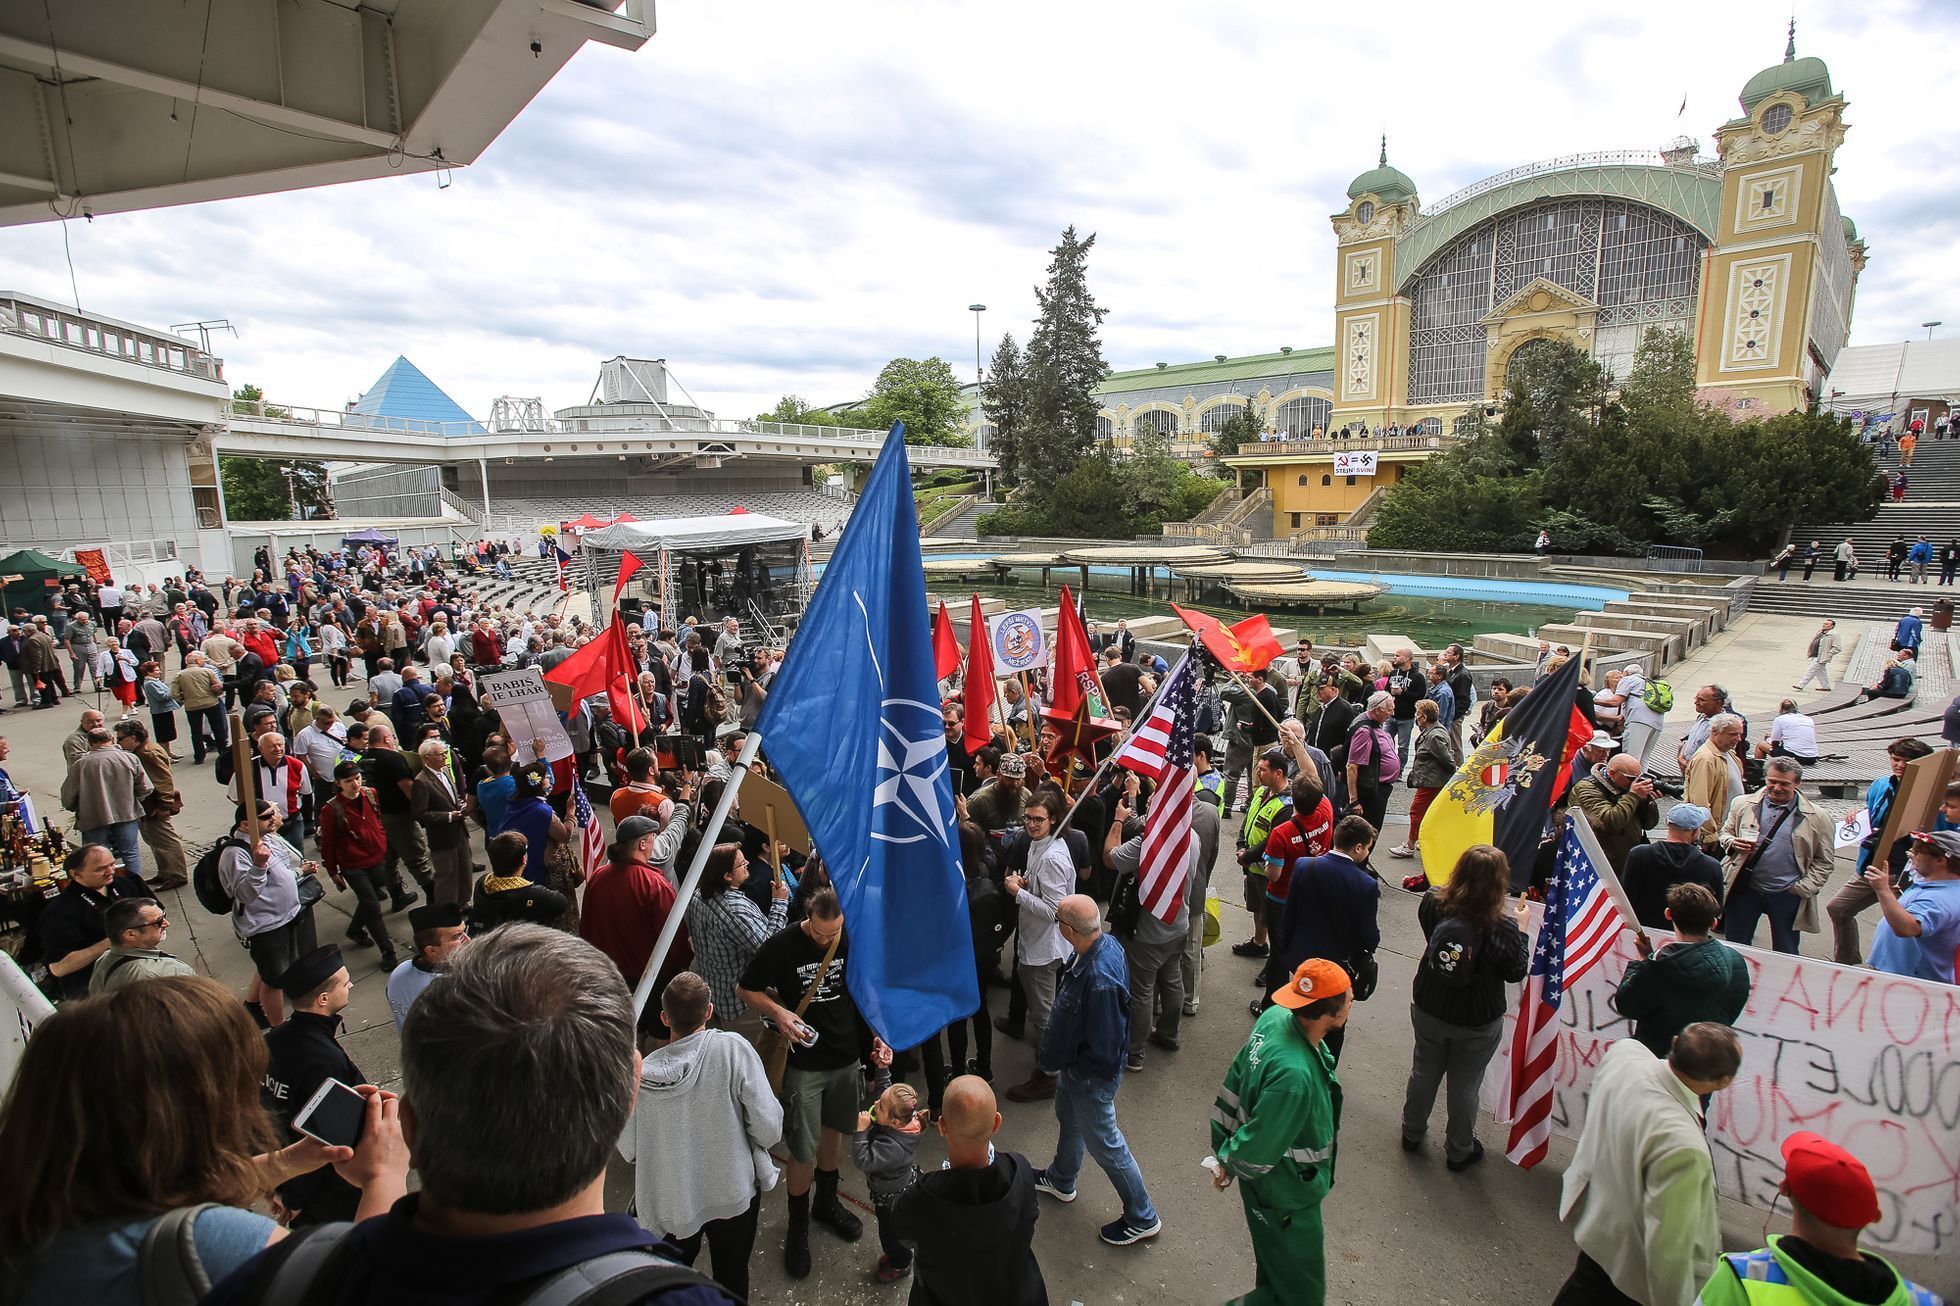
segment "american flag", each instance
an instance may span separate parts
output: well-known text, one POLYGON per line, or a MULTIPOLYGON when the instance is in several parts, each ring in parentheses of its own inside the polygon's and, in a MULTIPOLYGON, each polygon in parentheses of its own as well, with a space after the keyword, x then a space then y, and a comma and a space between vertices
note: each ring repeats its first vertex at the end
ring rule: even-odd
POLYGON ((1139 897, 1143 907, 1168 925, 1184 919, 1191 845, 1196 836, 1190 828, 1194 795, 1195 691, 1192 659, 1188 653, 1180 661, 1148 717, 1134 730, 1113 759, 1118 764, 1157 781, 1147 817, 1139 866, 1139 897))
POLYGON ((597 818, 581 783, 574 781, 573 794, 575 821, 579 830, 581 863, 586 875, 590 876, 606 861, 604 836, 597 818))
POLYGON ((1509 1096, 1512 1125, 1506 1156, 1524 1169, 1534 1166, 1547 1155, 1557 1049, 1558 1014, 1564 991, 1612 951, 1617 934, 1627 923, 1609 886, 1614 874, 1584 819, 1571 818, 1561 836, 1553 873, 1547 883, 1545 908, 1516 1023, 1510 1065, 1509 1096))

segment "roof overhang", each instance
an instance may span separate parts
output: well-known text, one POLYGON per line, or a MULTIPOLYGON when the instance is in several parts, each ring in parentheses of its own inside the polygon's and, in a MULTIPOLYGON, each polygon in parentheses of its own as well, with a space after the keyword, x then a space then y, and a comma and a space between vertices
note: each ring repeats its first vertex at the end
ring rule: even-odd
POLYGON ((627 0, 624 10, 575 0, 210 0, 207 7, 158 4, 151 0, 91 0, 88 5, 0 5, 0 121, 17 129, 0 132, 0 225, 154 208, 469 165, 587 42, 636 50, 653 35, 650 0, 627 0))
POLYGON ((680 518, 624 523, 586 532, 581 538, 584 546, 611 549, 661 548, 680 551, 736 548, 746 545, 783 542, 799 542, 808 538, 808 526, 756 513, 733 513, 719 516, 680 518))

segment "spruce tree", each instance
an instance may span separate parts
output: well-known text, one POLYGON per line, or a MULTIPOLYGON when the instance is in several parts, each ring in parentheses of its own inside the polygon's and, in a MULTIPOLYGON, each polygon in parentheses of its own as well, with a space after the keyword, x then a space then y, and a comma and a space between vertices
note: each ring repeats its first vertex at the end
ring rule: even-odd
POLYGON ((1018 484, 1021 470, 1020 453, 1028 419, 1028 401, 1025 359, 1012 334, 1004 335, 992 358, 989 374, 979 390, 986 421, 994 428, 988 447, 997 459, 1002 479, 1006 484, 1018 484))
POLYGON ((1051 253, 1046 286, 1036 288, 1038 315, 1025 362, 1027 407, 1025 430, 1016 437, 1017 465, 1028 493, 1038 501, 1094 447, 1098 404, 1092 393, 1109 372, 1102 354, 1098 332, 1106 311, 1095 303, 1087 283, 1087 257, 1097 237, 1080 238, 1071 224, 1051 253))

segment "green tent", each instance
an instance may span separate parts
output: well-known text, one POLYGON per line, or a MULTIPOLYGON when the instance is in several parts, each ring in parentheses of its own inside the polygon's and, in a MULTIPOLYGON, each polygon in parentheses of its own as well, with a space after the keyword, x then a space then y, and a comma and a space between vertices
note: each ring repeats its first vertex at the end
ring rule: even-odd
POLYGON ((84 579, 86 570, 77 563, 64 562, 33 549, 24 549, 0 558, 0 603, 10 619, 18 609, 33 614, 52 616, 53 610, 49 601, 63 579, 84 579))

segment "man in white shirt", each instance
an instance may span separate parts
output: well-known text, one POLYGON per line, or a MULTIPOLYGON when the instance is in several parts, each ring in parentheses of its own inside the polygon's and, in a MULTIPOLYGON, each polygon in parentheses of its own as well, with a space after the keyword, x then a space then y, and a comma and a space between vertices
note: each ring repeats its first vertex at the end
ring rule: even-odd
MULTIPOLYGON (((1636 661, 1625 668, 1615 691, 1619 698, 1623 721, 1621 750, 1637 757, 1644 769, 1654 742, 1664 725, 1664 715, 1645 702, 1647 682, 1642 665, 1636 661)), ((1606 697, 1595 700, 1604 704, 1606 697)))
POLYGON ((295 734, 292 745, 292 752, 303 761, 311 774, 315 792, 330 792, 333 787, 335 768, 345 752, 345 728, 338 723, 334 708, 320 703, 313 710, 312 721, 295 734))
MULTIPOLYGON (((1019 907, 1016 937, 1017 975, 1028 996, 1026 1026, 1030 1044, 1038 1054, 1045 1034, 1062 964, 1074 952, 1057 927, 1059 903, 1075 891, 1076 871, 1066 842, 1055 833, 1066 811, 1060 799, 1038 794, 1025 808, 1022 820, 1029 842, 1025 874, 1007 874, 1003 886, 1019 907)), ((1025 1102, 1055 1097, 1056 1077, 1041 1070, 1038 1061, 1028 1080, 1007 1090, 1010 1100, 1025 1102)))
POLYGON ((1756 744, 1755 755, 1759 758, 1775 755, 1792 757, 1807 768, 1818 761, 1818 749, 1814 720, 1798 711, 1796 701, 1786 698, 1779 705, 1779 713, 1772 723, 1767 741, 1756 744))
POLYGON ((1707 1096, 1730 1086, 1741 1064, 1741 1045, 1733 1029, 1710 1021, 1688 1025, 1675 1038, 1664 1062, 1634 1038, 1620 1039, 1604 1055, 1593 1081, 1584 1129, 1564 1180, 1559 1218, 1571 1228, 1579 1249, 1578 1262, 1552 1306, 1606 1306, 1611 1303, 1691 1303, 1722 1248, 1712 1161, 1702 1124, 1707 1096))

